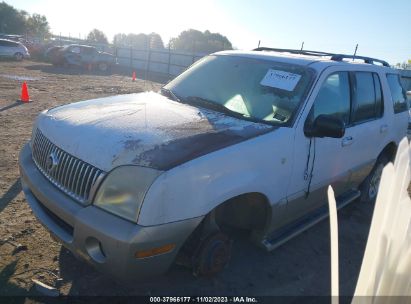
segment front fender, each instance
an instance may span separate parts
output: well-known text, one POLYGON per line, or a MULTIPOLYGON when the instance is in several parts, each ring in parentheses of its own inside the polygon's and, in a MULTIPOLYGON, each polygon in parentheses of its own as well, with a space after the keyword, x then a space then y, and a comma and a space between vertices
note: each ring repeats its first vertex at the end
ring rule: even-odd
POLYGON ((157 225, 206 215, 217 206, 229 199, 245 193, 257 192, 266 196, 271 204, 277 202, 286 197, 286 190, 291 171, 291 161, 284 161, 291 153, 292 146, 289 131, 285 132, 278 130, 214 152, 198 158, 167 171, 157 178, 147 193, 140 211, 138 223, 143 226, 157 225), (281 135, 284 144, 279 145, 277 139, 281 135))

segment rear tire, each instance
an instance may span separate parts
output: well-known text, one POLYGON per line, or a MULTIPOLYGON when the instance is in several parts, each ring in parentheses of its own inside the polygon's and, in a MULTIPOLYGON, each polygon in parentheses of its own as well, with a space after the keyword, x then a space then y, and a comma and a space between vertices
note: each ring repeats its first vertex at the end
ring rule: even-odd
POLYGON ((14 57, 16 61, 22 61, 24 57, 22 53, 18 52, 14 54, 14 57))
POLYGON ((389 158, 383 154, 377 160, 373 168, 367 178, 363 182, 360 187, 361 193, 361 201, 368 203, 374 203, 377 197, 378 191, 379 186, 382 172, 384 168, 389 162, 389 158))
POLYGON ((98 67, 99 71, 104 72, 108 71, 109 67, 107 63, 103 62, 99 62, 98 65, 98 67))

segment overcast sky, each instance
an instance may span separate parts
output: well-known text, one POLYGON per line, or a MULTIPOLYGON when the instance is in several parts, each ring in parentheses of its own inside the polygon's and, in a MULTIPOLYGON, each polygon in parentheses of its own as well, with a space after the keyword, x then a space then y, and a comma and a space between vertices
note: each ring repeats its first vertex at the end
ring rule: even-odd
POLYGON ((228 37, 235 47, 241 49, 250 49, 256 47, 260 39, 261 45, 280 48, 300 48, 302 41, 305 41, 305 49, 326 51, 338 53, 353 53, 357 42, 359 46, 357 54, 385 59, 393 64, 411 59, 411 0, 353 0, 343 1, 321 0, 300 1, 296 0, 197 0, 149 0, 143 1, 137 0, 129 1, 121 0, 111 1, 77 0, 62 1, 56 0, 4 0, 9 4, 29 12, 46 15, 53 33, 58 34, 84 37, 91 29, 97 28, 105 32, 110 41, 115 33, 142 33, 158 32, 162 37, 165 44, 183 30, 191 28, 203 31, 207 29, 213 32, 219 32, 228 37))

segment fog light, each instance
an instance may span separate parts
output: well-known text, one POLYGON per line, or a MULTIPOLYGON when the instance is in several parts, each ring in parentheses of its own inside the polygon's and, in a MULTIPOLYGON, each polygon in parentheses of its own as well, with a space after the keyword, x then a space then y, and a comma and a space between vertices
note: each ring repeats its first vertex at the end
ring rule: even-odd
POLYGON ((106 256, 104 250, 103 252, 103 247, 100 241, 93 237, 88 237, 85 243, 85 247, 89 256, 96 262, 99 263, 104 263, 106 259, 106 256))
POLYGON ((166 253, 170 252, 175 248, 175 244, 168 244, 163 246, 151 249, 139 251, 136 252, 135 255, 136 258, 145 258, 149 257, 166 253))

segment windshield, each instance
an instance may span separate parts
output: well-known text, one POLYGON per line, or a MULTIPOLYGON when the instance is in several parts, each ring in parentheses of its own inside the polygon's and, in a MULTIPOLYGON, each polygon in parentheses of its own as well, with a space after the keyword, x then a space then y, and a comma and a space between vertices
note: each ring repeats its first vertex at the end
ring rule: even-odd
POLYGON ((275 124, 289 125, 307 93, 314 75, 312 70, 304 66, 290 64, 258 59, 224 55, 212 55, 204 58, 164 87, 165 90, 171 92, 181 102, 194 103, 210 108, 245 119, 275 124))

